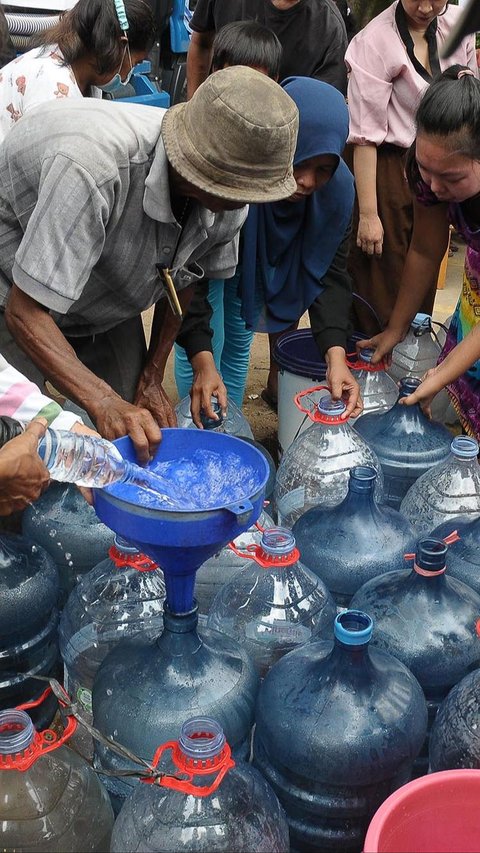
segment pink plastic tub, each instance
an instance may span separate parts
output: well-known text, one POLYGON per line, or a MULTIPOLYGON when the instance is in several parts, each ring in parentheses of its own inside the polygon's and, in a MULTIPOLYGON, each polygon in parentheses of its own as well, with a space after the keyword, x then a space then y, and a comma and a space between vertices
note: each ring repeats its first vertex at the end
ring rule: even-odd
POLYGON ((463 769, 438 772, 417 779, 407 784, 391 795, 376 812, 369 826, 364 845, 364 853, 480 853, 480 770, 463 769))

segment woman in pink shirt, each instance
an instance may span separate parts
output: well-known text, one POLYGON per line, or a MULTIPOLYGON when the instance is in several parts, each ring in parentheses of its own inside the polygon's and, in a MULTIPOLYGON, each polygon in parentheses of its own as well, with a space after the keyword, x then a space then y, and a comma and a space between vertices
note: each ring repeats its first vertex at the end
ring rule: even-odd
MULTIPOLYGON (((404 157, 415 136, 414 118, 422 93, 436 75, 452 64, 466 65, 476 72, 476 60, 473 35, 466 37, 449 59, 440 59, 441 50, 460 13, 458 8, 448 6, 444 0, 397 0, 375 18, 351 41, 346 54, 346 61, 349 72, 348 99, 350 118, 349 142, 353 144, 353 158, 358 204, 354 215, 353 236, 349 264, 354 290, 373 307, 383 328, 387 324, 394 306, 413 227, 413 208, 411 195, 404 174, 404 157)), ((380 330, 370 311, 354 300, 356 328, 370 335, 380 330)), ((419 310, 431 313, 436 290, 432 287, 419 310)))

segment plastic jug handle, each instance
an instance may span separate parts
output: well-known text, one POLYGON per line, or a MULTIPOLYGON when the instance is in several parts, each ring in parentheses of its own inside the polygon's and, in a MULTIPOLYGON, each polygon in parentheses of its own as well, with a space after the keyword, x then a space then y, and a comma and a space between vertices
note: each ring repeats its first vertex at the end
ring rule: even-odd
MULTIPOLYGON (((29 747, 22 752, 14 755, 0 755, 0 771, 6 769, 13 769, 23 772, 30 768, 42 755, 57 749, 68 741, 77 728, 77 719, 68 713, 66 726, 60 735, 51 729, 47 729, 41 732, 36 732, 33 740, 29 747)), ((49 685, 38 699, 16 706, 16 710, 28 710, 39 706, 53 691, 49 685)), ((54 692, 61 707, 66 708, 71 704, 67 693, 59 686, 59 693, 54 692), (65 699, 61 698, 60 691, 64 694, 65 699)))
POLYGON ((305 414, 314 422, 316 421, 315 410, 311 409, 306 409, 300 401, 306 396, 315 392, 323 390, 329 391, 331 390, 328 386, 324 385, 318 385, 302 391, 294 396, 294 402, 297 407, 299 411, 305 414))
POLYGON ((180 750, 177 741, 170 741, 160 746, 155 753, 152 763, 152 767, 156 768, 164 752, 168 749, 172 750, 172 760, 175 767, 188 778, 182 779, 169 774, 164 774, 156 778, 144 778, 140 780, 146 784, 154 784, 199 797, 207 797, 218 788, 227 772, 235 766, 235 762, 232 757, 229 745, 225 744, 220 754, 212 759, 202 762, 202 766, 197 766, 199 762, 189 762, 180 750), (194 776, 203 775, 211 775, 218 773, 210 786, 199 786, 192 784, 194 776))
POLYGON ((266 553, 260 545, 252 544, 248 545, 245 549, 240 549, 236 546, 234 540, 227 545, 236 555, 243 559, 249 559, 254 561, 263 568, 270 568, 273 566, 282 566, 291 565, 297 562, 300 558, 300 553, 297 547, 293 548, 290 553, 279 556, 275 556, 266 553))
POLYGON ((149 572, 158 569, 158 564, 148 556, 142 553, 129 554, 123 553, 113 544, 108 551, 109 557, 117 568, 131 567, 140 572, 149 572))

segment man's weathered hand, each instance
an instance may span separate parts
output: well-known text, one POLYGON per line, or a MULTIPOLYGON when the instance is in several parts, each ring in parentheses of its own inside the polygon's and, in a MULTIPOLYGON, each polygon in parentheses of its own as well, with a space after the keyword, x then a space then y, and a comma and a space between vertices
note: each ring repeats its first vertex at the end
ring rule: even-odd
POLYGON ((131 438, 136 450, 139 463, 147 463, 154 455, 161 441, 161 431, 156 421, 149 410, 130 404, 117 395, 112 394, 97 403, 91 413, 100 434, 105 438, 112 440, 127 435, 131 438))
POLYGON ((38 454, 38 443, 45 431, 48 422, 42 418, 31 422, 23 434, 11 440, 0 449, 0 515, 5 516, 15 511, 22 510, 29 504, 40 496, 48 486, 50 478, 49 472, 38 454))
POLYGON ((165 392, 160 382, 142 377, 139 382, 135 397, 135 405, 148 410, 160 427, 176 427, 177 421, 175 411, 169 398, 165 392))

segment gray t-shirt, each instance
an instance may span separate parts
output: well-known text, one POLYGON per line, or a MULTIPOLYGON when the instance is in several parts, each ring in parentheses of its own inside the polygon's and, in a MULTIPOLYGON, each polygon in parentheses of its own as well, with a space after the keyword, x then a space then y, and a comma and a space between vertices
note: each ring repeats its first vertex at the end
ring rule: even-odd
POLYGON ((172 214, 168 180, 168 164, 160 132, 165 109, 87 99, 80 101, 47 103, 32 110, 17 123, 0 147, 0 304, 5 306, 11 282, 47 308, 66 335, 87 335, 102 332, 146 309, 165 294, 155 263, 171 266, 178 290, 201 278, 227 278, 233 275, 237 262, 238 234, 248 208, 214 214, 195 202, 176 248, 180 228, 172 214))

